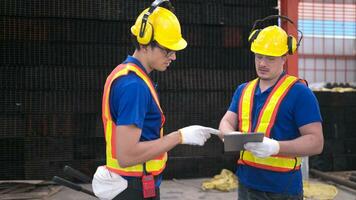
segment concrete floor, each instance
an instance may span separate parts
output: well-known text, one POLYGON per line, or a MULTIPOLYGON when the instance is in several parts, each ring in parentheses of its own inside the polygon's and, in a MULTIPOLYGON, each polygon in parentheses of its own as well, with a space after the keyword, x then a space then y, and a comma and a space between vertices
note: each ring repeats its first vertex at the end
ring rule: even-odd
MULTIPOLYGON (((213 190, 211 191, 203 191, 200 189, 202 181, 209 180, 208 178, 201 178, 199 179, 192 179, 170 180, 163 180, 161 187, 161 200, 198 200, 202 199, 207 200, 237 200, 237 191, 227 192, 221 192, 213 190)), ((68 188, 64 187, 59 192, 47 199, 50 200, 86 200, 97 199, 80 192, 74 191, 68 188)), ((334 200, 356 200, 356 191, 343 187, 337 186, 338 193, 334 200)), ((90 185, 86 185, 86 187, 90 188, 90 185)), ((313 179, 310 181, 318 181, 313 179)))

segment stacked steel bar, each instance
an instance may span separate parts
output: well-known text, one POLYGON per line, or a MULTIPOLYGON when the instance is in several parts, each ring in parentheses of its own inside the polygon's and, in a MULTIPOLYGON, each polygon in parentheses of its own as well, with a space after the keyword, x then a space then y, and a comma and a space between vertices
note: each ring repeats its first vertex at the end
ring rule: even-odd
MULTIPOLYGON (((1 82, 0 109, 0 151, 0 179, 49 179, 54 175, 61 175, 63 166, 68 164, 87 174, 92 174, 97 166, 105 163, 105 144, 101 119, 101 96, 106 77, 114 67, 122 62, 126 55, 134 52, 129 40, 129 29, 140 12, 150 5, 151 1, 85 0, 80 1, 60 0, 4 0, 0 9, 0 73, 1 82)), ((183 34, 189 45, 187 49, 177 53, 177 60, 165 73, 152 73, 152 79, 157 82, 162 105, 167 117, 165 132, 170 132, 187 125, 198 124, 217 128, 219 121, 227 109, 236 86, 254 77, 253 57, 249 50, 247 39, 254 20, 276 13, 277 0, 259 1, 250 0, 236 1, 213 1, 181 0, 172 2, 176 9, 176 13, 181 22, 183 34)), ((171 151, 165 177, 193 177, 210 176, 219 172, 223 168, 235 169, 236 154, 224 154, 222 142, 215 137, 208 141, 204 147, 180 146, 171 151)))
POLYGON ((356 170, 356 148, 355 144, 356 140, 355 130, 356 126, 356 92, 345 92, 341 93, 337 92, 315 92, 316 95, 319 101, 321 113, 323 118, 324 148, 322 154, 310 158, 310 166, 313 168, 325 171, 335 171, 356 170))

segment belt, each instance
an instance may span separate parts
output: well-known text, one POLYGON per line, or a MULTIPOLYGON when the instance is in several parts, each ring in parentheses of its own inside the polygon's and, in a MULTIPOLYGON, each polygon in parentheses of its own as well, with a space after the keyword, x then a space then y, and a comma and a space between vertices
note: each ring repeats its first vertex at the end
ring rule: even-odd
MULTIPOLYGON (((128 183, 128 187, 130 188, 142 190, 142 178, 140 177, 124 177, 127 179, 128 183)), ((160 176, 154 176, 155 183, 157 183, 158 179, 159 181, 160 176)))

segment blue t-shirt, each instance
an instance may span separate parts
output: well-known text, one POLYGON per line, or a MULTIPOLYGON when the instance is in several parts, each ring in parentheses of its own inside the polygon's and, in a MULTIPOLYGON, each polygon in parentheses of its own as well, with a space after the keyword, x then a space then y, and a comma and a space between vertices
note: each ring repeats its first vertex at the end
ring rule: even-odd
MULTIPOLYGON (((112 84, 110 94, 110 110, 113 121, 117 126, 122 125, 134 125, 142 130, 141 134, 140 141, 148 141, 157 139, 160 137, 161 115, 160 111, 146 83, 138 76, 133 72, 131 72, 127 75, 116 79, 112 84)), ((123 63, 133 63, 147 73, 139 60, 129 55, 123 63)), ((159 176, 156 186, 159 186, 161 181, 161 176, 159 176)), ((130 177, 124 177, 128 179, 130 177)))
MULTIPOLYGON (((271 138, 281 141, 288 140, 292 140, 301 136, 298 128, 304 125, 315 122, 321 122, 322 120, 317 99, 311 90, 305 85, 299 82, 294 84, 281 103, 276 118, 275 123, 271 131, 271 138)), ((303 191, 301 170, 290 172, 275 172, 244 165, 238 165, 236 174, 238 177, 240 182, 246 186, 257 190, 269 192, 296 195, 301 193, 303 191)), ((253 130, 257 124, 258 116, 268 96, 271 92, 274 86, 261 93, 260 87, 256 87, 252 112, 253 130)), ((243 83, 236 90, 229 108, 229 110, 238 114, 238 103, 243 89, 247 83, 243 83)))

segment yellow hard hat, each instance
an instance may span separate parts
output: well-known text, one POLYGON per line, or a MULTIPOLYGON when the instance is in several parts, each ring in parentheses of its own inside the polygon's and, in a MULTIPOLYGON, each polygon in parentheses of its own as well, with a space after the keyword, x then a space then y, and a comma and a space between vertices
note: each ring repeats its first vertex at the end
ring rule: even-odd
POLYGON ((176 51, 184 49, 187 45, 187 43, 184 39, 181 34, 181 29, 180 24, 176 16, 172 12, 165 8, 161 7, 157 7, 152 13, 148 13, 148 19, 145 27, 143 31, 143 35, 140 35, 140 31, 142 23, 142 19, 149 9, 149 8, 145 9, 138 17, 135 23, 131 28, 131 33, 137 37, 138 43, 145 45, 149 44, 152 41, 156 41, 162 46, 172 50, 176 51))
POLYGON ((297 48, 297 44, 296 40, 293 36, 289 35, 281 28, 279 26, 273 25, 274 26, 269 26, 261 30, 257 29, 252 32, 249 37, 249 41, 252 42, 251 47, 252 52, 264 55, 271 56, 282 56, 286 54, 293 54, 297 48))

